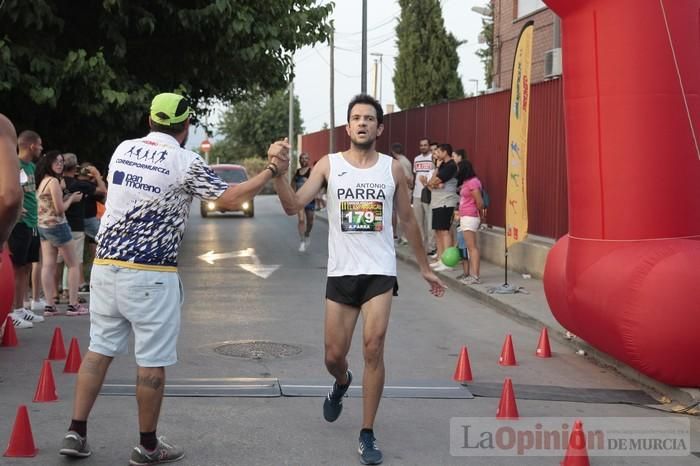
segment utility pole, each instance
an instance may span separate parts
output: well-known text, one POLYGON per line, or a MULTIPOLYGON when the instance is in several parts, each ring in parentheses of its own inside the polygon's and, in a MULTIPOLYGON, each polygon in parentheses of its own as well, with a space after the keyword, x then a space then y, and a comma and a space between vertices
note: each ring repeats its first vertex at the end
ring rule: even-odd
MULTIPOLYGON (((370 55, 379 57, 379 68, 378 73, 379 87, 378 100, 381 105, 382 103, 382 93, 383 71, 383 54, 381 53, 371 53, 370 55)), ((376 98, 376 94, 375 92, 375 96, 376 98)))
POLYGON ((330 45, 330 119, 329 142, 329 153, 335 153, 335 134, 334 127, 335 129, 334 100, 334 24, 331 24, 330 45))
POLYGON ((377 59, 374 59, 371 75, 371 86, 372 90, 371 95, 376 99, 378 95, 378 63, 377 59))
POLYGON ((366 94, 367 92, 367 0, 362 0, 362 44, 361 87, 361 93, 366 94))

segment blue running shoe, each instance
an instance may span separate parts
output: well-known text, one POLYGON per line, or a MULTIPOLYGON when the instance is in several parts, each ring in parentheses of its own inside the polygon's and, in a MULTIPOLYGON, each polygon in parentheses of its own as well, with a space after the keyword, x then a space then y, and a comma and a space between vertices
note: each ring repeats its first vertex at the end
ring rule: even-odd
POLYGON ((358 453, 360 456, 360 462, 365 465, 377 465, 382 463, 383 459, 383 455, 381 451, 378 447, 374 435, 370 432, 362 431, 359 438, 359 444, 358 453))
POLYGON ((323 409, 323 414, 326 421, 333 422, 339 417, 342 411, 342 399, 345 395, 352 381, 352 372, 348 369, 347 374, 348 381, 346 385, 339 385, 335 381, 332 389, 328 394, 324 402, 323 409))

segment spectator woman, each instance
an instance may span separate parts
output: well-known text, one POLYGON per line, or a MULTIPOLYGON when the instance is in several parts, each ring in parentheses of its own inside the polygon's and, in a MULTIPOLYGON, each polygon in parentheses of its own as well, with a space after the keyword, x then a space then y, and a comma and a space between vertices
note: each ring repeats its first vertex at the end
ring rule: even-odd
POLYGON ((462 161, 457 175, 458 183, 461 183, 459 208, 460 224, 462 232, 468 253, 469 261, 469 275, 460 281, 464 284, 479 284, 480 280, 479 276, 480 270, 480 257, 477 245, 476 234, 479 229, 481 220, 479 212, 483 207, 483 201, 481 193, 481 183, 476 174, 471 163, 465 159, 462 161))
MULTIPOLYGON (((63 156, 57 151, 50 151, 39 161, 36 172, 38 211, 38 226, 41 245, 42 265, 41 274, 44 291, 47 300, 57 296, 56 283, 55 277, 58 251, 60 251, 68 268, 69 303, 66 315, 78 315, 87 314, 87 309, 78 302, 79 271, 71 231, 65 216, 65 211, 75 202, 79 202, 82 198, 82 193, 76 192, 65 195, 61 184, 64 162, 63 156)), ((55 300, 46 304, 44 315, 49 316, 58 315, 55 300)))

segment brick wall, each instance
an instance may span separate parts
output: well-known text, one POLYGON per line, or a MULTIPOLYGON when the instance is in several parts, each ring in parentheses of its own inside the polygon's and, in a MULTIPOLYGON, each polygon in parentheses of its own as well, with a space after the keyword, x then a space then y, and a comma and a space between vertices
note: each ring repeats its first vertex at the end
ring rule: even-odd
POLYGON ((494 48, 494 76, 493 85, 500 89, 509 89, 511 85, 513 63, 519 34, 527 21, 534 21, 534 34, 532 72, 532 83, 544 80, 544 53, 553 47, 554 16, 550 9, 545 9, 521 18, 516 18, 517 0, 494 0, 494 37, 500 41, 500 48, 494 48))

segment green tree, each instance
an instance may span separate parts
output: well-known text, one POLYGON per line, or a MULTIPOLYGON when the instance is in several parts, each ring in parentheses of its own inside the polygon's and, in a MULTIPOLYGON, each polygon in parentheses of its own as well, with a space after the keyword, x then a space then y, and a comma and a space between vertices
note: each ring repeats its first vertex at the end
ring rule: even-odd
POLYGON ((46 147, 73 150, 81 156, 96 159, 108 157, 119 139, 143 135, 147 128, 147 111, 151 99, 157 92, 176 91, 189 96, 200 118, 207 114, 213 101, 236 102, 253 93, 270 93, 285 87, 289 80, 293 53, 303 46, 325 41, 330 31, 328 20, 333 4, 318 5, 316 0, 150 0, 108 0, 81 2, 69 0, 3 0, 0 4, 0 109, 11 118, 18 130, 35 129, 42 135, 46 147))
POLYGON ((493 81, 493 72, 494 28, 494 17, 493 4, 490 0, 485 7, 487 14, 482 16, 482 31, 480 35, 480 44, 483 40, 485 47, 479 49, 475 52, 477 56, 479 56, 484 67, 485 79, 486 87, 491 89, 493 81))
MULTIPOLYGON (((225 139, 214 144, 211 156, 215 160, 217 156, 222 161, 234 161, 253 156, 265 157, 270 143, 288 135, 289 94, 288 90, 276 92, 267 96, 254 96, 233 105, 224 113, 223 120, 218 129, 225 139)), ((294 97, 294 137, 304 132, 298 97, 294 97)))
POLYGON ((456 48, 463 43, 459 41, 445 29, 440 0, 399 0, 401 15, 396 29, 397 33, 398 56, 395 63, 394 84, 397 104, 400 108, 405 109, 463 97, 464 93, 461 79, 457 72, 459 61, 456 48))

